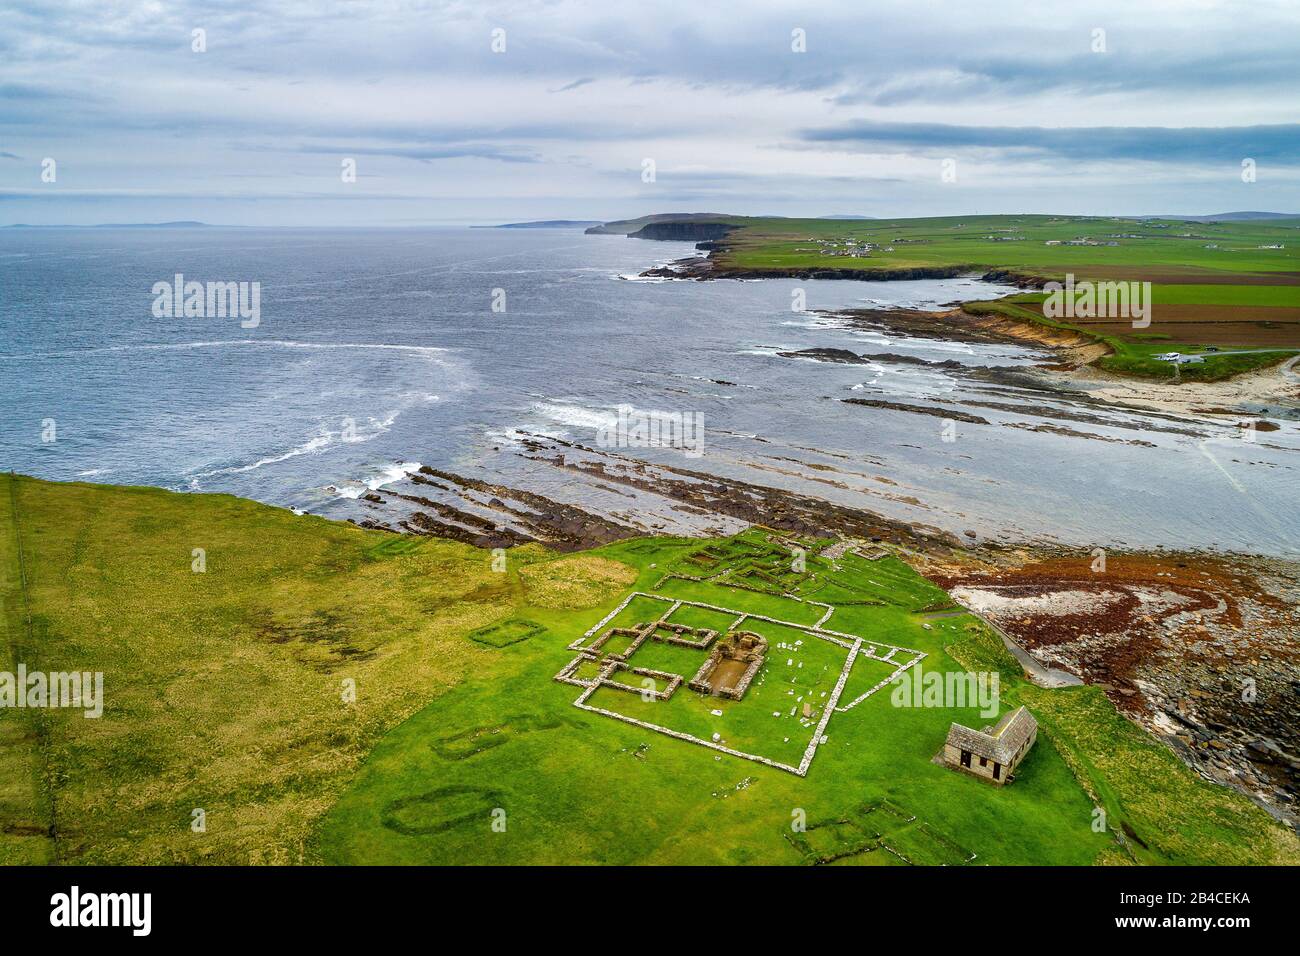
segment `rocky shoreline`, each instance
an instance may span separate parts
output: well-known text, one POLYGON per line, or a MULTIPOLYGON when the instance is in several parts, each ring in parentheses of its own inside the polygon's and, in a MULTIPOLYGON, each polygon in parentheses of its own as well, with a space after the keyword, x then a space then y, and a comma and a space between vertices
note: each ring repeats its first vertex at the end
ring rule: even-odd
MULTIPOLYGON (((967 342, 1009 342, 1053 349, 1061 366, 1072 368, 1091 363, 1111 351, 1109 347, 1087 336, 997 314, 974 314, 959 307, 935 313, 912 309, 849 309, 839 313, 856 320, 916 336, 967 342)), ((894 281, 978 276, 981 280, 1028 289, 1041 289, 1048 280, 1040 276, 1004 270, 978 271, 975 267, 962 265, 895 269, 854 269, 835 267, 810 267, 772 268, 757 270, 736 268, 720 262, 712 255, 722 247, 716 242, 702 242, 696 248, 711 252, 708 256, 687 257, 642 272, 640 277, 703 281, 719 279, 747 280, 773 278, 792 278, 808 280, 894 281)))
MULTIPOLYGON (((738 268, 721 264, 711 256, 720 247, 716 242, 697 243, 697 249, 710 252, 710 256, 685 258, 641 272, 642 277, 703 280, 724 279, 756 279, 779 278, 879 281, 893 280, 953 278, 973 273, 972 267, 960 265, 951 266, 919 267, 908 269, 853 269, 837 267, 806 267, 772 268, 758 270, 738 268)), ((1006 277, 1007 273, 987 273, 1006 277)))
MULTIPOLYGON (((1113 350, 1088 336, 995 313, 977 314, 958 307, 931 312, 914 309, 848 309, 833 313, 849 322, 887 334, 968 343, 1004 343, 1046 349, 1052 359, 1039 365, 1033 374, 1018 372, 1022 384, 1050 391, 1073 391, 1081 395, 1105 396, 1106 404, 1196 416, 1234 416, 1269 431, 1272 424, 1249 417, 1256 412, 1300 421, 1300 373, 1289 371, 1296 363, 1249 372, 1221 382, 1154 383, 1101 370, 1093 363, 1113 350)), ((710 256, 685 258, 643 272, 641 276, 693 280, 778 278, 880 280, 943 278, 976 274, 964 267, 906 270, 801 269, 739 270, 720 264, 710 256)), ((981 279, 1031 289, 1041 288, 1047 280, 1040 276, 995 269, 978 275, 981 279)), ((806 350, 804 354, 780 353, 784 356, 857 363, 857 359, 870 360, 872 356, 834 358, 829 350, 806 350)), ((882 355, 880 359, 909 361, 904 357, 882 355)), ((705 242, 699 248, 716 248, 718 244, 705 242)))
MULTIPOLYGON (((819 537, 845 537, 895 545, 917 553, 941 556, 963 547, 959 537, 934 527, 889 518, 803 494, 665 464, 651 464, 553 436, 531 435, 524 437, 522 457, 560 472, 581 476, 597 486, 632 497, 643 494, 668 503, 673 510, 697 516, 698 533, 724 535, 755 524, 800 535, 819 537)), ((663 528, 632 521, 625 515, 567 503, 533 492, 426 466, 407 477, 420 491, 410 492, 391 485, 369 493, 360 499, 373 516, 352 520, 364 527, 445 537, 483 548, 509 547, 534 542, 564 552, 593 548, 619 540, 663 532, 663 528)))

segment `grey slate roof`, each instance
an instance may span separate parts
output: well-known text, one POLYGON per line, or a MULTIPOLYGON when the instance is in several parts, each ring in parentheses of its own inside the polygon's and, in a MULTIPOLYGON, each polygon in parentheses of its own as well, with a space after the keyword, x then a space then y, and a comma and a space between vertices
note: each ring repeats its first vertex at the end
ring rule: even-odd
POLYGON ((988 731, 979 731, 953 722, 948 733, 948 743, 960 750, 966 750, 977 756, 988 758, 1004 765, 1010 763, 1021 746, 1037 729, 1036 721, 1027 709, 1022 706, 1003 716, 995 727, 988 731))

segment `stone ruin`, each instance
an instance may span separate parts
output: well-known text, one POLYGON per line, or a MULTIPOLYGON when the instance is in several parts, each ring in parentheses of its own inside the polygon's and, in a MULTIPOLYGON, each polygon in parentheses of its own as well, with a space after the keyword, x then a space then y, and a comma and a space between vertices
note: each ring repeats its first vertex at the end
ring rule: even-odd
POLYGON ((631 666, 627 661, 647 639, 698 650, 707 649, 717 638, 718 632, 712 629, 698 628, 656 620, 627 628, 611 627, 589 644, 585 644, 585 636, 570 644, 569 649, 578 651, 578 655, 555 675, 555 681, 588 688, 603 686, 618 690, 653 696, 657 700, 669 700, 684 680, 682 675, 648 668, 631 666), (666 684, 663 690, 648 691, 634 683, 637 677, 658 679, 666 684), (629 644, 621 651, 610 651, 605 649, 611 640, 620 637, 629 638, 629 644), (585 663, 598 667, 597 675, 587 679, 578 678, 577 672, 585 663), (626 682, 615 678, 630 674, 632 683, 626 682))
POLYGON ((660 621, 652 629, 651 636, 656 640, 664 643, 697 649, 705 649, 717 638, 717 631, 710 629, 692 627, 660 621))
POLYGON ((736 631, 730 633, 715 645, 704 663, 694 677, 688 684, 689 688, 698 692, 739 701, 766 659, 767 641, 761 635, 747 631, 736 631))
POLYGON ((612 638, 619 637, 628 637, 630 641, 627 647, 620 652, 604 651, 602 656, 619 660, 625 660, 641 646, 654 626, 643 624, 632 628, 611 628, 604 633, 595 641, 582 650, 589 654, 594 654, 601 651, 612 638))

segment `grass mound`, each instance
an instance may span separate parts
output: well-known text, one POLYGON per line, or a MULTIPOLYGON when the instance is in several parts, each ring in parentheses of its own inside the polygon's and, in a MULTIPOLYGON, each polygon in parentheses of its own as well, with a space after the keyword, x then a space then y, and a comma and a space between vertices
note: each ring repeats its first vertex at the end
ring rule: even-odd
POLYGON ((614 590, 623 589, 635 580, 636 572, 624 564, 600 557, 579 556, 544 562, 522 568, 520 574, 527 592, 527 601, 535 606, 573 610, 592 607, 603 600, 614 590))

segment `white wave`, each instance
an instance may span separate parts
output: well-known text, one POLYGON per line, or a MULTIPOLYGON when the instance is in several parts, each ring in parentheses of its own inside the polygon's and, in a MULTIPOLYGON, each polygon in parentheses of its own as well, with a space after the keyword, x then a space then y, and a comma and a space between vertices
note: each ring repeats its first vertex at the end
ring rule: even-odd
POLYGON ((418 471, 421 466, 421 462, 397 462, 384 467, 379 474, 363 480, 350 480, 341 487, 330 486, 327 490, 334 491, 342 498, 357 499, 366 493, 375 491, 382 487, 405 478, 409 475, 418 471))
POLYGON ((262 339, 240 339, 236 340, 210 340, 179 343, 161 343, 109 346, 87 349, 77 349, 44 353, 29 353, 0 357, 5 358, 62 357, 120 352, 145 351, 179 351, 212 348, 259 346, 283 348, 325 350, 388 350, 433 356, 453 351, 449 348, 386 343, 333 343, 262 339))
POLYGON ((98 468, 88 470, 76 473, 75 477, 91 477, 111 473, 112 469, 98 468))
POLYGON ((337 444, 352 444, 370 441, 389 430, 400 414, 400 409, 392 412, 383 420, 370 419, 368 431, 346 424, 335 432, 322 424, 318 433, 303 443, 280 453, 266 456, 246 464, 212 469, 190 475, 190 488, 197 490, 201 479, 222 475, 242 474, 305 455, 318 454, 337 444))
POLYGON ((191 475, 191 486, 196 487, 199 480, 217 475, 246 473, 268 465, 285 461, 303 455, 321 451, 335 443, 333 435, 326 433, 314 437, 303 444, 290 449, 280 454, 264 457, 245 465, 214 469, 191 475))
POLYGON ((439 398, 438 394, 422 392, 404 393, 402 403, 386 415, 383 419, 369 418, 366 426, 362 427, 349 416, 341 416, 330 421, 336 421, 342 426, 336 432, 323 422, 318 425, 318 433, 303 443, 280 453, 266 456, 245 464, 212 469, 202 472, 190 474, 189 488, 198 491, 200 479, 221 475, 242 474, 307 454, 318 454, 335 445, 367 442, 389 431, 403 412, 417 404, 435 402, 439 398))
POLYGON ((617 427, 618 415, 612 411, 586 408, 582 406, 541 402, 535 402, 532 406, 532 410, 561 424, 573 427, 597 429, 617 427))

